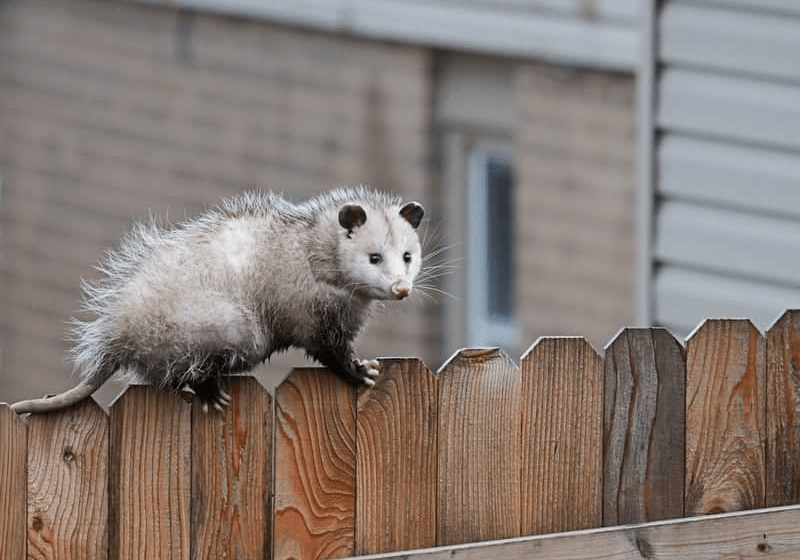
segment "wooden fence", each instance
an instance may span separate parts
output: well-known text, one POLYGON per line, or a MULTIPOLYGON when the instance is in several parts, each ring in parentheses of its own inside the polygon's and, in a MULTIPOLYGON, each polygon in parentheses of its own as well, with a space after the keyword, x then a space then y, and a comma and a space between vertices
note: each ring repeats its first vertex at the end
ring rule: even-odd
POLYGON ((787 312, 764 336, 747 320, 708 320, 682 345, 663 329, 624 329, 600 355, 582 338, 541 338, 516 364, 499 350, 462 349, 435 374, 417 359, 384 359, 381 378, 374 389, 355 391, 319 368, 295 369, 272 396, 252 377, 230 377, 226 382, 234 401, 227 412, 206 414, 189 398, 143 386, 130 387, 106 413, 92 401, 60 412, 20 418, 0 405, 0 558, 102 558, 283 559, 329 558, 448 546, 408 556, 413 558, 544 557, 571 558, 658 558, 738 556, 800 557, 800 506, 687 520, 680 518, 800 503, 800 311, 787 312), (564 531, 580 531, 565 535, 518 538, 564 531), (512 539, 488 544, 457 545, 493 539, 512 539))

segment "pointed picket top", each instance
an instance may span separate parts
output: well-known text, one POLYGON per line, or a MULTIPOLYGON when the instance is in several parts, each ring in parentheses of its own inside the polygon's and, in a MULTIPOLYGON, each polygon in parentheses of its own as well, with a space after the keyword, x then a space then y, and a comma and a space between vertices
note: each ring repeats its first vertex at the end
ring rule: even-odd
POLYGON ((602 523, 602 418, 603 392, 602 358, 584 337, 541 337, 524 353, 521 360, 522 390, 521 424, 522 454, 521 534, 526 535, 568 531, 596 527, 602 523))
POLYGON ((578 349, 579 348, 584 352, 583 346, 589 346, 585 351, 590 351, 600 355, 589 340, 584 336, 561 335, 555 336, 541 336, 534 341, 523 353, 520 359, 520 363, 524 362, 526 359, 530 359, 531 354, 535 351, 549 351, 549 348, 553 345, 567 344, 572 348, 578 349))
POLYGON ((26 520, 26 471, 27 449, 27 423, 21 418, 5 403, 0 403, 0 464, 0 503, 0 540, 7 558, 25 558, 27 541, 26 520))
POLYGON ((685 350, 670 332, 662 328, 627 328, 621 330, 605 349, 604 371, 605 381, 604 427, 606 447, 604 451, 604 526, 646 522, 679 517, 683 515, 685 403, 685 350))
POLYGON ((800 389, 796 381, 800 376, 800 310, 786 310, 767 331, 767 358, 766 389, 767 409, 766 464, 767 487, 766 506, 771 507, 800 502, 800 416, 797 412, 800 407, 800 389))
POLYGON ((355 554, 360 555, 430 547, 436 545, 436 505, 438 478, 438 418, 439 402, 437 378, 418 358, 381 358, 380 373, 373 388, 359 391, 357 412, 356 539, 355 554))
POLYGON ((779 313, 769 327, 765 332, 765 335, 771 331, 779 327, 779 325, 785 324, 786 321, 794 320, 795 318, 800 317, 800 309, 786 309, 779 313))
POLYGON ((438 372, 440 397, 439 426, 439 500, 437 538, 440 545, 518 536, 520 529, 520 424, 519 420, 521 379, 519 370, 504 352, 496 348, 459 350, 438 372))
POLYGON ((686 353, 686 456, 685 515, 716 513, 765 507, 765 416, 766 340, 758 329, 748 319, 717 319, 704 321, 687 340, 686 353))
POLYGON ((324 368, 294 368, 275 391, 275 458, 274 511, 273 559, 278 560, 293 558, 328 558, 352 556, 355 536, 356 414, 356 390, 324 368))
POLYGON ((685 346, 688 346, 689 341, 695 338, 699 332, 709 328, 718 328, 719 325, 727 325, 739 330, 744 329, 745 325, 754 331, 762 334, 759 328, 754 324, 750 318, 742 317, 729 317, 727 318, 705 318, 691 331, 687 335, 685 339, 685 346))
POLYGON ((429 388, 437 385, 438 374, 431 371, 421 359, 416 357, 384 357, 376 359, 379 363, 379 374, 375 379, 374 387, 360 386, 358 392, 358 406, 359 410, 364 406, 368 405, 371 395, 393 390, 386 386, 406 385, 411 380, 415 381, 412 386, 420 390, 436 390, 429 388))
POLYGON ((436 372, 440 378, 450 374, 459 368, 469 366, 473 367, 483 365, 495 367, 507 367, 510 369, 518 369, 513 360, 499 347, 478 347, 474 348, 462 348, 453 353, 436 372))
MULTIPOLYGON (((437 373, 431 371, 425 363, 419 357, 381 357, 376 358, 380 365, 379 370, 379 374, 375 379, 376 383, 376 387, 382 383, 393 383, 401 381, 408 375, 419 376, 430 376, 433 380, 437 380, 437 373)), ((359 397, 369 394, 372 389, 365 386, 360 388, 359 397)))
POLYGON ((32 414, 29 420, 28 453, 28 510, 29 544, 44 556, 58 558, 78 557, 90 559, 105 558, 107 551, 109 431, 109 417, 92 397, 67 408, 40 414, 32 414))

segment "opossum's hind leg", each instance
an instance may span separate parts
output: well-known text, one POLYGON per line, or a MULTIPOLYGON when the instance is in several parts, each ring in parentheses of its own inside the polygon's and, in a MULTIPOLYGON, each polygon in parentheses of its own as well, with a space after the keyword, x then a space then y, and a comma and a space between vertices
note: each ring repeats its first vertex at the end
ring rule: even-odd
POLYGON ((222 387, 219 378, 213 376, 192 382, 184 387, 185 390, 195 395, 200 399, 203 412, 208 412, 209 406, 221 411, 231 404, 231 396, 222 387))
POLYGON ((188 390, 198 396, 207 410, 209 405, 220 410, 230 403, 230 396, 220 386, 221 377, 225 374, 246 371, 261 362, 266 352, 266 341, 254 314, 243 306, 232 300, 216 294, 207 294, 201 299, 188 299, 175 304, 169 313, 160 318, 164 327, 160 329, 151 347, 154 351, 148 357, 147 369, 153 377, 166 370, 166 384, 177 390, 188 390))

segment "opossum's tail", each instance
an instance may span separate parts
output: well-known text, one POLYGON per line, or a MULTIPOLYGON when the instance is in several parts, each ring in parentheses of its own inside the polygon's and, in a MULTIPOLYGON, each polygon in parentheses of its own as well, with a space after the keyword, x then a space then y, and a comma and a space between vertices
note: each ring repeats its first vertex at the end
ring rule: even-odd
POLYGON ((100 374, 87 379, 82 380, 77 386, 62 393, 54 396, 22 401, 13 404, 9 407, 17 414, 46 412, 61 409, 77 403, 87 398, 95 392, 113 374, 113 370, 109 368, 100 374))
POLYGON ((84 378, 75 387, 57 395, 18 402, 11 405, 11 409, 19 414, 31 412, 47 412, 67 407, 86 399, 103 385, 120 367, 119 359, 109 351, 109 346, 104 343, 110 328, 108 318, 104 316, 100 316, 93 320, 85 322, 73 319, 71 337, 74 342, 70 354, 76 370, 82 372, 84 378))

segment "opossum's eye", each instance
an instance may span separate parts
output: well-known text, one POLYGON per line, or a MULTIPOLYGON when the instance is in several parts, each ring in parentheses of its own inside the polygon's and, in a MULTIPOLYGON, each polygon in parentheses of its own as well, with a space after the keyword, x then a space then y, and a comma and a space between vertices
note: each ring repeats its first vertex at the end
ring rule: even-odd
POLYGON ((407 251, 403 255, 403 259, 405 263, 410 263, 412 259, 411 253, 407 251))
POLYGON ((382 255, 379 253, 371 253, 369 256, 370 263, 376 265, 381 263, 383 259, 382 255))

